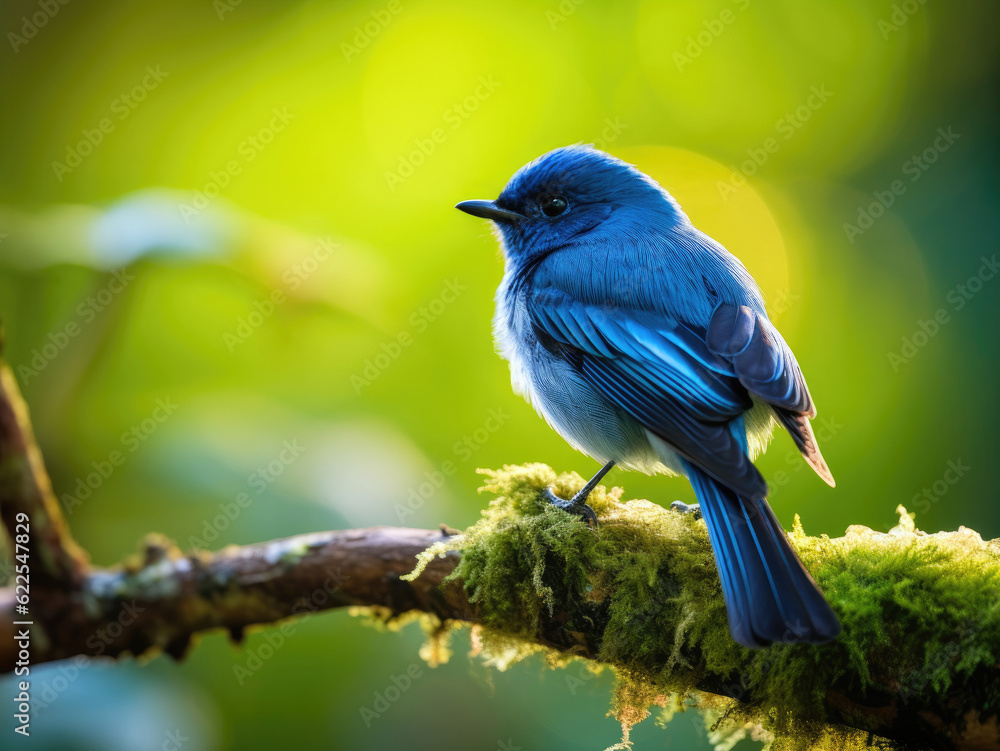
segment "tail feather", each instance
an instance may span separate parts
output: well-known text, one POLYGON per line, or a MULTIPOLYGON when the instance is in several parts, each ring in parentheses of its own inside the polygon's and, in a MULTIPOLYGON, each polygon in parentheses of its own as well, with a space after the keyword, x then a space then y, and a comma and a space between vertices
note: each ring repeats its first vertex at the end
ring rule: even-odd
POLYGON ((813 431, 808 414, 792 412, 780 409, 774 409, 775 415, 781 423, 788 431, 797 447, 807 462, 814 470, 831 488, 836 486, 832 473, 823 457, 813 431))
POLYGON ((797 642, 820 643, 832 640, 840 631, 839 621, 791 547, 782 528, 765 500, 744 500, 690 463, 685 462, 687 472, 700 502, 717 562, 731 633, 737 642, 751 648, 759 648, 773 642, 797 642))

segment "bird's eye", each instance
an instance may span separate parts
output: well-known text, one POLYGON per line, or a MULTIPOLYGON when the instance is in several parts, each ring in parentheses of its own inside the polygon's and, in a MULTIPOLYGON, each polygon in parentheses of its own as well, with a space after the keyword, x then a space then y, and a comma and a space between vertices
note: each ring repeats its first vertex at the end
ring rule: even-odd
POLYGON ((565 212, 568 207, 568 203, 564 196, 548 194, 541 197, 539 204, 542 211, 547 217, 555 217, 565 212))

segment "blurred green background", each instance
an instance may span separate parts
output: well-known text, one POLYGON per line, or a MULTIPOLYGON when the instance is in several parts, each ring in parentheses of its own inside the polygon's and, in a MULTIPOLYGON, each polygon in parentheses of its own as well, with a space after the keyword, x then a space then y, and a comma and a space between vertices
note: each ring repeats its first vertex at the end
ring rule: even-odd
MULTIPOLYGON (((639 165, 669 188, 692 219, 746 262, 808 378, 821 415, 816 427, 839 486, 832 492, 808 471, 783 433, 759 463, 773 489, 771 503, 787 528, 799 512, 808 533, 841 534, 850 523, 887 529, 904 503, 926 531, 970 527, 1000 537, 997 376, 1000 285, 988 268, 998 243, 996 3, 838 2, 344 2, 6 2, 0 8, 0 90, 7 114, 0 122, 0 299, 8 361, 18 374, 56 490, 68 508, 72 530, 97 564, 113 564, 155 529, 188 546, 220 547, 316 530, 382 524, 467 526, 484 506, 475 469, 536 460, 589 476, 596 465, 567 446, 510 389, 507 366, 494 354, 489 323, 502 264, 487 225, 453 210, 459 199, 495 197, 515 168, 555 146, 588 141, 639 165), (253 501, 231 521, 218 515, 243 492, 253 501)), ((467 656, 467 634, 457 637, 452 662, 432 670, 418 659, 419 629, 383 634, 338 611, 310 617, 248 676, 235 674, 268 643, 260 631, 238 649, 219 634, 204 637, 185 661, 36 668, 31 748, 112 749, 201 749, 598 749, 617 741, 619 726, 606 716, 612 677, 544 671, 536 660, 500 673, 467 656), (413 665, 420 675, 376 720, 361 711, 413 665)), ((649 720, 633 731, 637 748, 710 748, 701 720, 689 713, 662 730, 649 720)), ((608 480, 660 504, 693 497, 686 482, 613 472, 608 480)))

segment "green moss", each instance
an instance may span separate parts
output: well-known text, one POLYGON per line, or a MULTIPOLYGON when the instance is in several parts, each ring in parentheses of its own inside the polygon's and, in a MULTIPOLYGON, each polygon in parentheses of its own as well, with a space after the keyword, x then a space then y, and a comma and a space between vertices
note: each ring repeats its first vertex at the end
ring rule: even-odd
POLYGON ((575 654, 586 654, 614 669, 620 681, 611 713, 622 723, 626 746, 629 729, 655 705, 667 708, 661 718, 692 704, 704 708, 722 747, 741 733, 774 739, 773 748, 863 746, 865 735, 825 725, 824 702, 831 686, 843 693, 883 692, 941 708, 945 722, 957 721, 970 709, 995 711, 1000 704, 997 682, 978 680, 1000 660, 1000 542, 985 542, 971 529, 930 535, 916 530, 912 517, 899 506, 900 524, 886 534, 853 525, 842 538, 807 537, 797 517, 791 541, 842 621, 843 633, 828 645, 775 645, 760 651, 747 650, 730 639, 720 587, 704 522, 643 500, 621 502, 622 489, 596 489, 589 501, 601 521, 596 531, 541 500, 540 490, 550 485, 567 498, 584 483, 577 474, 557 475, 546 465, 532 464, 489 471, 485 490, 496 494, 480 521, 465 532, 427 550, 412 578, 435 556, 456 548, 463 554, 453 576, 461 579, 481 621, 474 642, 500 668, 541 649, 536 643, 543 626, 560 619, 561 651, 550 655, 552 664, 564 664, 575 654), (977 681, 974 708, 937 700, 955 684, 967 686, 977 681), (717 688, 752 700, 736 702, 695 691, 708 677, 733 677, 717 688))

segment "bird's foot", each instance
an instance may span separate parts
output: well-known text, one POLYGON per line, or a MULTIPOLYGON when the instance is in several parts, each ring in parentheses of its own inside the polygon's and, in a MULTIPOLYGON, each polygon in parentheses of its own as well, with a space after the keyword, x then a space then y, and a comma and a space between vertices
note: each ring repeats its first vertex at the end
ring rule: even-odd
POLYGON ((592 508, 584 502, 589 495, 589 490, 586 494, 578 493, 569 500, 566 500, 556 495, 551 488, 546 488, 543 492, 543 496, 549 503, 569 513, 581 516, 587 523, 587 524, 596 528, 598 525, 596 514, 592 508))
POLYGON ((699 504, 691 504, 689 505, 680 501, 675 501, 670 505, 670 509, 685 514, 693 514, 695 519, 703 518, 699 504))

